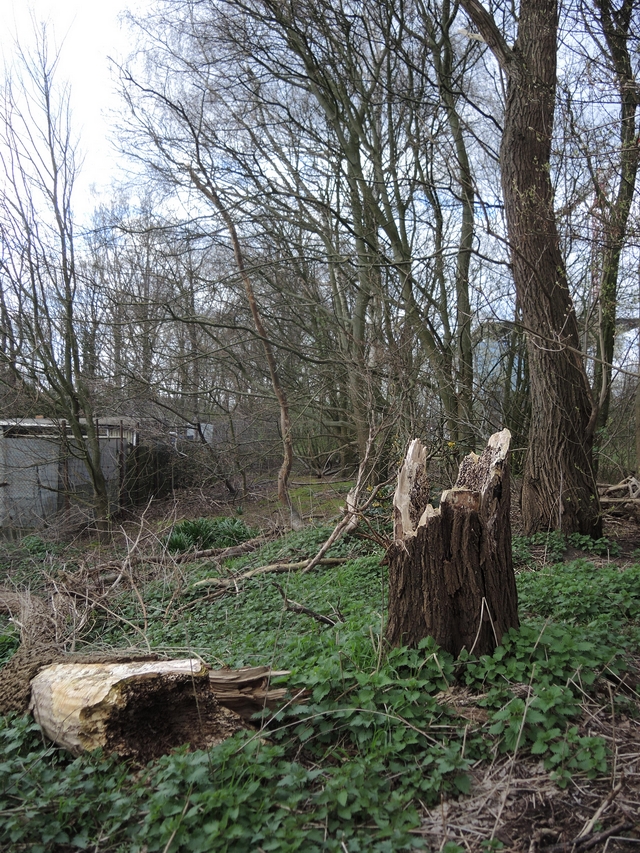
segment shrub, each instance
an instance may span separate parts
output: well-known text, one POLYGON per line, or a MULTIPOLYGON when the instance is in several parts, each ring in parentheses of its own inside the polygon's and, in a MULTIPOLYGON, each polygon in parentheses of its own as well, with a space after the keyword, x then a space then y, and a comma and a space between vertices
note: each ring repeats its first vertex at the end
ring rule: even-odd
POLYGON ((179 521, 174 527, 166 543, 167 548, 171 553, 218 548, 227 548, 241 543, 253 537, 255 533, 242 519, 226 517, 214 517, 179 521))

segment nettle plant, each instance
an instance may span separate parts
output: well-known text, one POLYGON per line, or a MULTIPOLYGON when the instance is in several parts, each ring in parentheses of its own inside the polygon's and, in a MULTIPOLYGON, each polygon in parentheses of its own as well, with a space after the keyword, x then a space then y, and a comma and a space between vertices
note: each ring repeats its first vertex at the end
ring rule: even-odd
POLYGON ((621 651, 598 639, 588 638, 588 633, 584 628, 546 623, 531 623, 510 631, 494 654, 477 660, 466 659, 464 678, 466 685, 484 692, 479 704, 491 711, 489 733, 498 737, 497 749, 501 752, 527 751, 542 758, 545 767, 560 787, 566 787, 574 771, 584 772, 590 779, 607 770, 607 746, 602 738, 580 736, 575 722, 582 713, 582 696, 594 690, 601 676, 619 676, 625 667, 621 651))

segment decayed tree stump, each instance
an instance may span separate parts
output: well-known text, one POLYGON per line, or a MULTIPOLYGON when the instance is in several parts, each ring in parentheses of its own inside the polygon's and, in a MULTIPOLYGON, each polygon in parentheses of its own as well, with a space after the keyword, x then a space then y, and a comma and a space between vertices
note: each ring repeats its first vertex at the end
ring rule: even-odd
POLYGON ((412 441, 399 476, 394 501, 394 541, 387 551, 386 560, 389 566, 389 614, 386 635, 390 644, 415 646, 424 638, 431 635, 442 648, 456 656, 465 648, 475 655, 491 653, 500 642, 504 631, 519 625, 515 579, 512 565, 508 460, 510 433, 505 429, 491 437, 482 455, 471 454, 462 461, 454 489, 443 492, 439 509, 430 506, 425 450, 418 438, 412 441))
POLYGON ((188 743, 194 748, 206 748, 220 742, 246 725, 240 716, 217 701, 208 669, 197 658, 192 660, 95 663, 91 664, 59 663, 45 668, 32 680, 30 709, 39 725, 51 740, 75 754, 100 747, 109 752, 146 761, 167 753, 173 748, 188 743))

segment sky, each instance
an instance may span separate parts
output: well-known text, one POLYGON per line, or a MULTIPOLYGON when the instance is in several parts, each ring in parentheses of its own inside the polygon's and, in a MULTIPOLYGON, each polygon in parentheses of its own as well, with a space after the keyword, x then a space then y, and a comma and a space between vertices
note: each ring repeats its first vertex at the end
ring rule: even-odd
POLYGON ((112 121, 108 113, 122 111, 122 104, 116 93, 117 79, 108 59, 124 59, 134 47, 131 34, 119 18, 125 10, 139 11, 150 5, 153 0, 0 0, 0 50, 3 64, 10 67, 14 56, 16 37, 23 47, 33 42, 34 22, 44 22, 61 52, 58 81, 70 83, 74 133, 79 137, 84 163, 74 191, 76 209, 83 217, 94 207, 100 194, 108 194, 108 188, 124 167, 109 139, 112 121))

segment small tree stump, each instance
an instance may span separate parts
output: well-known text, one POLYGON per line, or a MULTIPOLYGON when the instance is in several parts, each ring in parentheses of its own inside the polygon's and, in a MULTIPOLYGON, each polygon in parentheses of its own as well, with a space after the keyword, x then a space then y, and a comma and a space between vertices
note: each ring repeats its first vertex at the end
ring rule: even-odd
POLYGON ((389 614, 386 636, 390 644, 415 646, 429 635, 445 650, 457 657, 463 648, 478 656, 492 653, 507 629, 519 626, 515 578, 512 565, 508 457, 511 435, 506 429, 492 436, 481 456, 472 453, 462 461, 455 487, 442 493, 439 510, 430 505, 425 450, 418 438, 411 442, 400 474, 394 500, 394 541, 387 551, 386 560, 389 566, 389 614))

